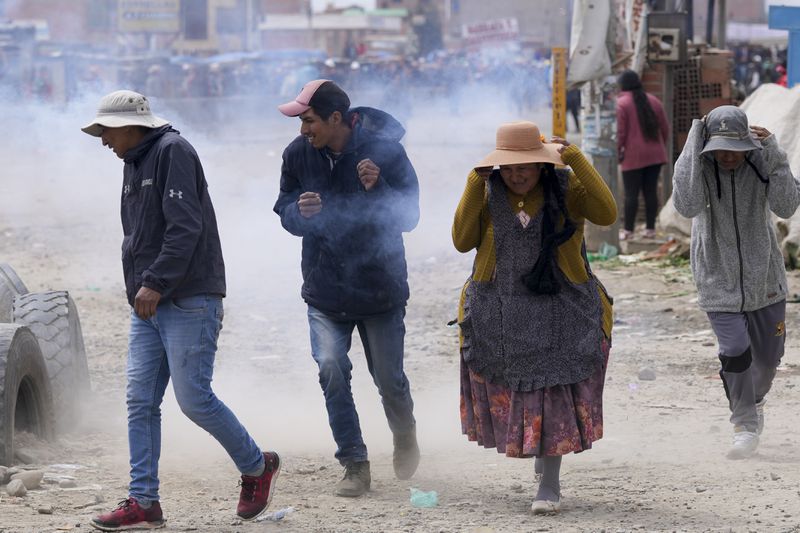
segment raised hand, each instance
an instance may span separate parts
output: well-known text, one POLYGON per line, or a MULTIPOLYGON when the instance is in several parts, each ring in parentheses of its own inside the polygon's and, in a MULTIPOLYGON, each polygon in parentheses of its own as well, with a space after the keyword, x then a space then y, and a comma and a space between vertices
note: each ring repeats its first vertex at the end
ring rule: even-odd
POLYGON ((552 136, 549 142, 555 144, 559 144, 563 145, 558 149, 559 154, 563 154, 564 150, 571 144, 565 139, 560 137, 554 136, 552 136))
POLYGON ((321 212, 322 208, 322 201, 319 193, 313 192, 304 192, 299 197, 297 203, 301 216, 309 218, 321 212))
POLYGON ((363 159, 357 163, 357 170, 359 179, 367 192, 376 184, 380 174, 380 168, 373 162, 369 159, 363 159))
POLYGON ((767 129, 759 126, 755 126, 751 125, 750 128, 751 132, 756 136, 758 140, 764 140, 772 134, 767 129))

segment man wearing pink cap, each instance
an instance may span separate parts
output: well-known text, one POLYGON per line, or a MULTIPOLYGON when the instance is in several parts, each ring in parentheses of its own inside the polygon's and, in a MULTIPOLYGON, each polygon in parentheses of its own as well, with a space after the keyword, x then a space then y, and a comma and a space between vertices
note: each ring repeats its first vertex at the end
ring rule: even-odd
POLYGON ((278 106, 281 113, 301 119, 300 135, 284 150, 279 197, 274 208, 286 230, 302 238, 302 296, 308 305, 312 356, 317 363, 333 436, 337 444, 336 457, 346 470, 336 489, 336 495, 354 497, 368 492, 371 480, 368 457, 350 387, 352 365, 348 356, 353 330, 358 328, 371 374, 381 396, 388 423, 394 435, 394 470, 398 479, 410 479, 420 463, 409 383, 403 369, 405 305, 409 296, 403 234, 415 228, 419 218, 419 188, 415 171, 399 141, 405 132, 400 123, 384 111, 363 107, 351 109, 348 95, 330 80, 315 80, 308 83, 294 101, 278 106))

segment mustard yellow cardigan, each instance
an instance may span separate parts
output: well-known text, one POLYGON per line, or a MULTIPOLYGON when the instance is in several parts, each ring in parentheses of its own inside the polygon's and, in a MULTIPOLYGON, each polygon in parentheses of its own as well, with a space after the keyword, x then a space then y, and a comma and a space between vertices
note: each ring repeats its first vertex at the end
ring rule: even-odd
MULTIPOLYGON (((581 251, 584 234, 584 221, 588 220, 595 224, 605 226, 613 224, 617 217, 617 206, 612 194, 603 179, 575 145, 570 145, 563 152, 562 159, 571 169, 566 197, 566 204, 569 215, 576 225, 576 231, 572 237, 557 249, 557 264, 568 279, 577 284, 586 282, 588 277, 581 251)), ((465 189, 455 214, 452 230, 452 238, 456 249, 463 253, 477 248, 472 278, 478 281, 487 281, 492 278, 496 263, 493 229, 488 206, 488 194, 485 180, 473 170, 468 175, 465 189)), ((516 214, 522 209, 533 218, 543 206, 544 200, 541 182, 523 197, 508 191, 508 201, 516 214)), ((613 318, 612 305, 603 290, 599 289, 603 311, 602 326, 607 338, 611 337, 613 318)), ((463 320, 464 291, 462 291, 458 320, 463 320)))

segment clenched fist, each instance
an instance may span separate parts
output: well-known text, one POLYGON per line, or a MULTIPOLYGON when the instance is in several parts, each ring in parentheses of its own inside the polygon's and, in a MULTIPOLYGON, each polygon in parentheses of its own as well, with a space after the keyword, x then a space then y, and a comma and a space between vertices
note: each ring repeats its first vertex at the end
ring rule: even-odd
POLYGON ((376 184, 380 173, 380 168, 373 162, 369 159, 362 159, 357 165, 358 177, 367 192, 376 184))
POLYGON ((304 192, 299 197, 297 203, 301 216, 309 218, 321 212, 322 208, 322 201, 319 193, 313 192, 304 192))

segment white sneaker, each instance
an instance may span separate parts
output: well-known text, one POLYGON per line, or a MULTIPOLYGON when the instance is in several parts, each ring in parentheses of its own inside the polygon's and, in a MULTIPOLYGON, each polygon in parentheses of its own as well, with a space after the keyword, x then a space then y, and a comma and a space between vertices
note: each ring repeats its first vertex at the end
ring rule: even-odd
POLYGON ((766 402, 766 398, 761 398, 763 399, 755 404, 757 415, 757 434, 760 435, 762 434, 764 426, 764 405, 766 402))
POLYGON ((561 506, 560 498, 559 501, 537 500, 533 501, 531 506, 531 510, 534 515, 553 514, 559 513, 561 506))
POLYGON ((736 426, 734 431, 733 445, 726 456, 730 459, 743 459, 752 456, 755 452, 759 443, 759 437, 757 433, 748 431, 744 427, 736 426))

